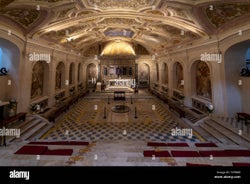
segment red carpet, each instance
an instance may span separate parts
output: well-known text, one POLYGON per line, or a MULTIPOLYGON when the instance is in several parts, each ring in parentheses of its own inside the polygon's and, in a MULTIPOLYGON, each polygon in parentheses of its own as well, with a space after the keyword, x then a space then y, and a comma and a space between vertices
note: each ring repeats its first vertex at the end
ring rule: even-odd
POLYGON ((241 156, 250 157, 250 150, 225 150, 226 154, 230 156, 239 156, 240 157, 241 156))
POLYGON ((209 142, 211 143, 195 143, 195 146, 198 147, 218 147, 215 143, 209 142))
POLYGON ((73 151, 73 149, 56 149, 54 150, 48 150, 44 153, 42 154, 45 155, 53 155, 60 156, 58 155, 64 156, 68 156, 72 155, 73 151))
POLYGON ((206 151, 199 151, 200 155, 203 157, 210 157, 211 154, 213 157, 230 157, 230 155, 229 155, 223 150, 210 150, 206 151))
POLYGON ((235 166, 241 167, 242 166, 250 166, 250 163, 240 162, 233 162, 232 165, 235 166))
POLYGON ((49 150, 47 146, 23 146, 23 147, 19 149, 19 150, 14 153, 14 154, 18 154, 35 155, 58 155, 56 156, 63 155, 72 155, 73 151, 73 149, 63 149, 49 150))
POLYGON ((200 154, 196 151, 184 151, 172 150, 171 153, 173 157, 200 157, 200 154))
POLYGON ((57 141, 53 142, 31 142, 28 144, 32 144, 47 145, 89 145, 89 142, 74 141, 57 141))
POLYGON ((162 146, 177 147, 188 147, 190 146, 186 143, 168 143, 154 142, 149 142, 148 141, 147 146, 159 147, 162 146))
POLYGON ((15 154, 21 154, 36 155, 41 155, 48 150, 48 147, 46 146, 23 146, 23 147, 19 149, 19 150, 14 153, 15 154))
POLYGON ((210 157, 208 156, 213 155, 215 157, 250 157, 250 150, 211 150, 207 151, 199 151, 200 155, 204 157, 210 157))
POLYGON ((145 150, 143 153, 144 157, 153 157, 151 156, 155 155, 155 157, 171 157, 168 151, 159 151, 149 150, 145 150))
POLYGON ((204 164, 190 163, 188 162, 187 161, 186 166, 213 166, 209 164, 204 164))

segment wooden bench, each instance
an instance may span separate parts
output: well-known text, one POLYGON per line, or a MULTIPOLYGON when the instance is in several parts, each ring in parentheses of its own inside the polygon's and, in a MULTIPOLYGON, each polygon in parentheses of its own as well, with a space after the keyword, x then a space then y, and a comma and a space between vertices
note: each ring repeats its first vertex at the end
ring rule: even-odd
MULTIPOLYGON (((237 115, 237 120, 239 123, 241 119, 242 120, 244 121, 246 126, 247 126, 247 133, 249 133, 249 129, 250 121, 249 122, 250 118, 250 114, 245 113, 241 112, 238 112, 237 115)), ((243 128, 243 123, 242 125, 242 130, 243 128)), ((237 126, 238 128, 238 125, 237 126)))
POLYGON ((244 120, 246 125, 248 122, 246 121, 250 120, 250 114, 244 113, 242 113, 238 112, 237 115, 237 119, 238 123, 240 120, 244 120))
POLYGON ((21 112, 13 116, 7 118, 3 120, 2 119, 2 124, 3 126, 16 121, 25 121, 26 117, 26 113, 25 112, 21 112))
POLYGON ((171 110, 171 109, 178 113, 180 118, 185 117, 185 112, 181 107, 174 103, 170 102, 168 103, 169 107, 169 110, 171 110))

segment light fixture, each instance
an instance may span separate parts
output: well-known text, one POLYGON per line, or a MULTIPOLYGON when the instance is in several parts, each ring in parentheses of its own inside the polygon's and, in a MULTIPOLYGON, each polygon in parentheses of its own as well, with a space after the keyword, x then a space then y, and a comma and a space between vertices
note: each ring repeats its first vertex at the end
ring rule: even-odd
POLYGON ((184 80, 181 80, 181 84, 183 87, 184 83, 184 80))
POLYGON ((98 56, 96 55, 95 54, 94 60, 98 60, 98 56))
POLYGON ((151 58, 153 59, 151 60, 155 60, 155 55, 153 54, 151 58))
POLYGON ((243 84, 242 81, 243 80, 238 80, 238 85, 242 86, 241 85, 243 84))

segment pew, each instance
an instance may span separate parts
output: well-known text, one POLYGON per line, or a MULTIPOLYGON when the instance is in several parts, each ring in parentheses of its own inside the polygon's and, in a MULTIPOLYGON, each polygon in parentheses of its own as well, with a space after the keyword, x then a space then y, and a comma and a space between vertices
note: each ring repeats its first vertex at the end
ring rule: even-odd
POLYGON ((1 121, 2 126, 4 126, 13 122, 18 121, 25 121, 26 117, 26 113, 25 112, 21 112, 13 116, 7 118, 1 121))

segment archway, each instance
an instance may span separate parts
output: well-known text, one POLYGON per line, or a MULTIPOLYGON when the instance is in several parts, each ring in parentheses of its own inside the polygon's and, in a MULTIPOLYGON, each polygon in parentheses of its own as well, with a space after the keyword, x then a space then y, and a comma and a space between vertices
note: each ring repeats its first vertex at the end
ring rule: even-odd
POLYGON ((224 56, 225 77, 226 89, 225 99, 226 107, 227 108, 226 112, 228 116, 234 116, 237 112, 241 112, 242 111, 250 113, 250 105, 249 94, 250 78, 248 77, 241 77, 240 74, 242 67, 246 67, 246 57, 245 57, 248 50, 250 44, 250 40, 246 40, 246 41, 241 42, 234 45, 227 49, 224 56), (242 85, 239 85, 239 80, 244 80, 242 85))
POLYGON ((6 39, 0 38, 1 57, 0 62, 0 69, 2 68, 6 68, 7 74, 6 76, 1 75, 0 80, 0 84, 1 88, 0 93, 0 100, 3 101, 7 101, 11 99, 16 99, 18 98, 18 94, 20 82, 19 66, 20 62, 20 52, 18 47, 14 44, 6 39))

